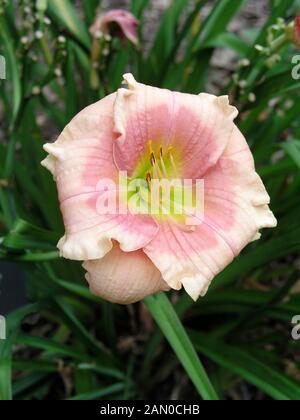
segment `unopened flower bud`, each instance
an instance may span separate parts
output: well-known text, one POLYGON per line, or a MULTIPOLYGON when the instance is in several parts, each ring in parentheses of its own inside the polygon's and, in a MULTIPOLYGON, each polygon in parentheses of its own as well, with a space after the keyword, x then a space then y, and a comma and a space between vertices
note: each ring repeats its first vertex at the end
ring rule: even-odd
POLYGON ((32 91, 32 95, 37 96, 41 93, 41 90, 39 86, 34 86, 36 87, 33 87, 32 91))
POLYGON ((295 20, 294 27, 294 38, 297 46, 300 48, 300 15, 298 15, 295 20))
POLYGON ((35 34, 35 38, 38 39, 42 39, 44 35, 45 34, 41 31, 36 31, 35 34))
POLYGON ((66 43, 66 39, 65 36, 61 35, 58 37, 58 41, 61 45, 62 44, 66 43))

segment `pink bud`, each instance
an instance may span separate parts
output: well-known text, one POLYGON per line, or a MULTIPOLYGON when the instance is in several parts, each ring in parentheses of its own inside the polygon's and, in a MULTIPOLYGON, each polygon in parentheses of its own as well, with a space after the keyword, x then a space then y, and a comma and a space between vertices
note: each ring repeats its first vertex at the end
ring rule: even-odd
POLYGON ((103 13, 98 16, 93 24, 90 29, 90 33, 95 37, 98 32, 102 32, 104 34, 108 34, 112 29, 112 25, 115 24, 117 28, 117 33, 119 37, 124 38, 124 37, 131 41, 135 45, 139 45, 137 28, 139 23, 135 16, 129 12, 125 10, 119 9, 113 9, 109 11, 104 13, 103 13))
POLYGON ((300 46, 300 15, 299 15, 295 18, 294 35, 296 43, 298 46, 299 48, 300 46))

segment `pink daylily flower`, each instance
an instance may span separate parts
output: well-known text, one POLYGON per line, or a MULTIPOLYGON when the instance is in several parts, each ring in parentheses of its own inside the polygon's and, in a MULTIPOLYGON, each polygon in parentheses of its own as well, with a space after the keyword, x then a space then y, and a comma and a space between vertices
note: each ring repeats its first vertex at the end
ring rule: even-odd
POLYGON ((139 42, 137 29, 138 25, 138 21, 133 14, 125 10, 119 9, 113 9, 109 11, 101 14, 100 14, 96 19, 93 25, 91 26, 90 31, 94 37, 98 32, 102 32, 104 34, 109 34, 112 24, 116 24, 119 29, 119 34, 124 37, 131 41, 133 44, 137 46, 139 42))
POLYGON ((127 87, 86 108, 73 119, 54 144, 44 145, 49 155, 42 164, 52 172, 57 185, 66 232, 58 245, 62 256, 69 259, 84 261, 88 282, 93 293, 113 302, 126 304, 135 302, 158 291, 184 288, 194 300, 205 295, 213 278, 232 262, 245 246, 260 237, 260 229, 275 227, 277 222, 269 207, 270 200, 262 181, 255 170, 253 157, 245 139, 234 123, 238 111, 229 104, 228 96, 218 97, 203 93, 199 95, 184 94, 139 84, 130 73, 123 76, 127 87), (177 218, 172 215, 164 217, 148 214, 119 214, 113 211, 109 214, 98 214, 97 201, 103 191, 98 188, 100 179, 117 179, 119 171, 126 171, 131 179, 140 174, 146 179, 160 178, 163 171, 167 177, 196 180, 204 179, 205 208, 202 222, 188 228, 181 218, 177 218))

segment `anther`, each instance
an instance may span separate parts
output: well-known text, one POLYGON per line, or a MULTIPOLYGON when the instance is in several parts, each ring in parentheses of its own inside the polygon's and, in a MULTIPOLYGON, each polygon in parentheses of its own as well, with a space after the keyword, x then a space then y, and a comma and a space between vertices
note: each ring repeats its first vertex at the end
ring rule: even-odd
POLYGON ((153 151, 150 156, 150 162, 153 167, 156 165, 156 161, 153 151))
POLYGON ((147 173, 146 178, 146 180, 148 184, 148 186, 150 186, 152 179, 151 174, 149 173, 147 173))

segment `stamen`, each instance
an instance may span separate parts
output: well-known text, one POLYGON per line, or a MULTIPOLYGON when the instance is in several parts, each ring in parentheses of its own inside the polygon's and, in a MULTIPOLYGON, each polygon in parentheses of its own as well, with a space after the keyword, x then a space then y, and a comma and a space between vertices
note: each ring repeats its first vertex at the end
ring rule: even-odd
POLYGON ((155 167, 157 171, 158 175, 159 178, 162 179, 164 178, 164 176, 160 169, 159 165, 157 164, 156 163, 155 167))
POLYGON ((170 158, 172 166, 173 169, 177 178, 178 178, 178 173, 175 163, 174 159, 172 154, 170 152, 170 158))
POLYGON ((160 162, 162 168, 163 174, 166 179, 168 178, 168 176, 165 164, 163 159, 163 155, 162 157, 161 155, 160 162))
POLYGON ((153 167, 156 165, 156 161, 154 153, 152 152, 150 156, 150 162, 153 167))
POLYGON ((153 171, 154 179, 159 179, 162 177, 160 177, 158 165, 155 163, 154 163, 153 167, 153 171))
POLYGON ((153 154, 153 141, 151 140, 148 141, 148 147, 151 155, 152 152, 153 154))
POLYGON ((148 172, 146 176, 146 180, 148 184, 148 185, 150 189, 152 179, 151 174, 148 172))
POLYGON ((157 168, 159 173, 160 178, 168 178, 167 171, 164 163, 163 156, 163 148, 164 147, 160 146, 159 153, 161 169, 158 162, 157 164, 157 168), (161 170, 162 168, 162 172, 161 170))

